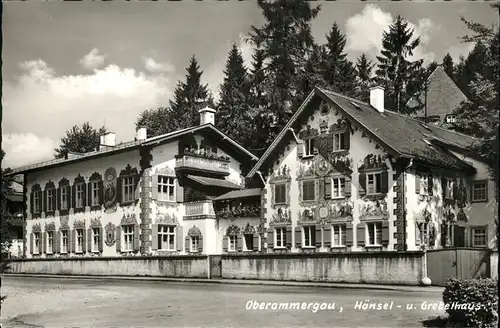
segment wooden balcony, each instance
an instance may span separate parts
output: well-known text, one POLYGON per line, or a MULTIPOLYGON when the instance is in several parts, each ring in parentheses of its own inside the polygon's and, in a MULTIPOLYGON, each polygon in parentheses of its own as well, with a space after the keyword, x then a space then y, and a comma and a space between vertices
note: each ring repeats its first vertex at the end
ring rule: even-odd
POLYGON ((196 219, 211 218, 215 218, 215 213, 212 200, 205 200, 201 201, 190 202, 184 203, 185 208, 185 212, 184 219, 196 219))
POLYGON ((189 153, 186 153, 176 156, 176 162, 175 169, 179 171, 192 172, 202 172, 216 174, 222 176, 229 176, 229 164, 230 162, 228 158, 214 155, 205 155, 189 153))

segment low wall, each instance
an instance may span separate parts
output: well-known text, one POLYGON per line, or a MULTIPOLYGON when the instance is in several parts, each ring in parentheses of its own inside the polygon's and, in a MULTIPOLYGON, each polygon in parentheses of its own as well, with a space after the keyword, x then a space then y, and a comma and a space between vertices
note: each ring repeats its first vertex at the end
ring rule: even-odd
POLYGON ((64 258, 46 259, 34 259, 12 260, 10 273, 35 274, 74 275, 119 276, 153 276, 179 278, 207 278, 208 274, 208 264, 206 256, 180 256, 158 257, 148 257, 139 256, 135 257, 125 257, 121 258, 113 257, 64 258))
POLYGON ((313 281, 353 283, 388 284, 419 285, 423 276, 424 264, 424 252, 352 252, 339 254, 276 254, 254 255, 222 255, 222 278, 229 279, 248 279, 294 281, 313 281))
POLYGON ((493 278, 498 278, 498 250, 493 250, 490 255, 490 277, 493 278))

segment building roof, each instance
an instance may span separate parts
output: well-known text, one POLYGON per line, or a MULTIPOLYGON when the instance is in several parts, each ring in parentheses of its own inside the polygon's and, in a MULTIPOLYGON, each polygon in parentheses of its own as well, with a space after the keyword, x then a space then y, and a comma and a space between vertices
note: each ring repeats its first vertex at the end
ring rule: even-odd
POLYGON ((215 197, 215 201, 227 200, 234 199, 250 197, 260 197, 261 195, 262 189, 260 188, 252 188, 254 189, 250 189, 234 190, 229 192, 216 198, 215 197))
POLYGON ((198 131, 209 131, 216 135, 218 135, 223 142, 227 142, 235 152, 237 152, 243 156, 252 160, 257 160, 258 158, 211 124, 205 124, 179 130, 158 136, 153 137, 140 141, 134 141, 122 143, 112 147, 102 150, 85 153, 81 155, 75 156, 65 159, 64 158, 45 161, 13 169, 8 175, 13 175, 50 168, 91 159, 115 154, 121 152, 128 151, 145 146, 155 146, 174 140, 174 139, 190 133, 194 133, 198 131))
POLYGON ((238 185, 227 180, 223 179, 212 178, 208 177, 192 175, 187 175, 187 179, 188 178, 196 182, 206 186, 212 186, 225 188, 236 189, 240 189, 242 188, 238 185))
POLYGON ((294 127, 298 127, 300 116, 311 115, 308 104, 318 99, 318 98, 342 110, 346 117, 348 119, 359 127, 373 139, 383 145, 388 152, 397 158, 404 158, 413 159, 433 165, 464 169, 471 168, 470 165, 460 160, 438 145, 431 143, 435 139, 447 144, 451 144, 464 150, 478 140, 472 137, 431 125, 427 126, 420 121, 398 113, 387 110, 382 114, 370 105, 364 102, 344 96, 334 92, 316 87, 307 98, 257 163, 248 174, 249 179, 266 163, 281 142, 294 127))
MULTIPOLYGON (((443 121, 447 115, 452 113, 462 102, 468 100, 465 95, 452 79, 444 70, 442 66, 437 66, 435 70, 430 75, 427 80, 427 116, 439 116, 440 120, 443 121)), ((411 115, 414 117, 425 118, 425 109, 421 109, 411 115)), ((408 106, 414 108, 418 106, 418 102, 416 98, 411 98, 408 103, 408 106)), ((423 105, 425 101, 425 94, 423 93, 418 97, 423 105)))

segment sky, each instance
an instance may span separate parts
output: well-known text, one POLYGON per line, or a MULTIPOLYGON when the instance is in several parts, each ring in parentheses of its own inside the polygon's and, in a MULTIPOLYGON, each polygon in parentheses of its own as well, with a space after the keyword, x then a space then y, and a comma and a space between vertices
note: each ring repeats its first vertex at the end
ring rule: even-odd
MULTIPOLYGON (((103 125, 116 134, 117 143, 133 140, 135 133, 135 122, 142 111, 167 105, 178 80, 185 78, 185 70, 191 56, 195 55, 204 73, 202 78, 216 96, 223 77, 222 73, 228 52, 233 42, 239 46, 248 68, 251 62, 252 47, 244 41, 252 24, 258 26, 265 23, 256 1, 198 2, 190 1, 172 2, 3 2, 2 31, 3 35, 2 110, 2 148, 6 153, 2 166, 12 168, 52 159, 54 150, 67 130, 88 121, 97 128, 103 125)), ((324 43, 326 35, 335 21, 347 35, 347 54, 352 61, 365 52, 373 61, 381 49, 382 33, 399 14, 406 19, 421 38, 421 44, 413 58, 440 62, 448 51, 455 60, 469 52, 473 45, 460 43, 459 38, 468 32, 459 17, 489 25, 498 24, 498 17, 487 2, 378 2, 336 1, 332 2, 311 2, 321 5, 321 11, 312 24, 313 35, 318 43, 324 43)))

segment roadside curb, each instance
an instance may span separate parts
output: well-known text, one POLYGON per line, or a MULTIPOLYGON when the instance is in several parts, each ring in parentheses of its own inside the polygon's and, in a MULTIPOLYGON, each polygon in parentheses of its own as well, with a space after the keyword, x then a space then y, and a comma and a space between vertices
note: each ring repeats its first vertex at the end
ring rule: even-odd
POLYGON ((181 278, 171 278, 140 276, 105 276, 57 275, 35 274, 6 274, 1 275, 5 277, 23 277, 38 278, 61 279, 83 279, 94 280, 98 279, 107 280, 149 281, 168 282, 193 283, 225 284, 240 285, 258 285, 281 286, 310 287, 341 289, 355 289, 396 291, 401 292, 421 292, 442 293, 444 287, 432 286, 428 286, 424 287, 418 286, 379 285, 367 284, 326 283, 314 282, 286 281, 256 280, 220 279, 181 278))

